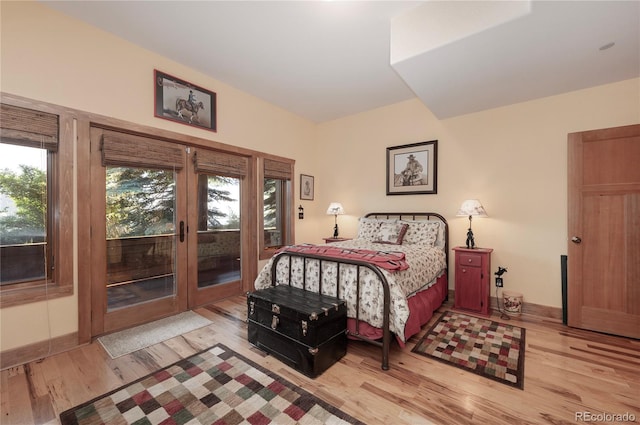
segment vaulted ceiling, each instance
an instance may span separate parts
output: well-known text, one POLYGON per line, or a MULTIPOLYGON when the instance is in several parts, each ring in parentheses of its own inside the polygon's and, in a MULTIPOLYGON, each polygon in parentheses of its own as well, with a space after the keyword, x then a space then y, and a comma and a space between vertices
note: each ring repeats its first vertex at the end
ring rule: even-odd
POLYGON ((131 1, 47 1, 43 4, 180 63, 315 122, 323 122, 417 97, 441 119, 640 76, 640 1, 477 1, 131 1))

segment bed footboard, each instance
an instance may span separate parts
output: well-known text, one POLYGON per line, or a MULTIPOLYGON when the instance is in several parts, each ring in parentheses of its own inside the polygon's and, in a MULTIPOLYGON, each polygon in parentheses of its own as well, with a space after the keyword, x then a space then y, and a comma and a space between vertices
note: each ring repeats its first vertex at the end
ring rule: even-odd
POLYGON ((379 346, 382 350, 382 356, 381 367, 384 371, 389 369, 389 352, 391 340, 390 323, 390 292, 388 283, 386 278, 378 267, 367 262, 353 259, 334 259, 310 253, 292 252, 288 252, 284 251, 276 255, 273 260, 271 272, 271 285, 275 287, 277 275, 276 270, 280 261, 288 261, 289 270, 288 283, 291 286, 292 264, 293 258, 300 258, 303 263, 303 270, 302 289, 307 290, 307 278, 306 273, 308 260, 319 261, 318 292, 322 293, 323 274, 324 270, 322 263, 335 263, 337 268, 336 278, 336 297, 342 299, 340 292, 340 267, 346 265, 356 266, 356 280, 357 284, 356 293, 355 319, 356 323, 355 333, 350 332, 348 336, 379 346), (368 269, 378 277, 382 286, 383 294, 383 324, 382 329, 383 333, 382 342, 368 338, 360 334, 359 330, 360 326, 360 315, 361 283, 360 274, 363 269, 368 269))

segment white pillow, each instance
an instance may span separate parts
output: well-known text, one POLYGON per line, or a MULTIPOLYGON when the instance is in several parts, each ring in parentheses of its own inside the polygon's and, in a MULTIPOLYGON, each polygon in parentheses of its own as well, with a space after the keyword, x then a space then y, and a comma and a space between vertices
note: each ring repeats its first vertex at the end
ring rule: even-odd
POLYGON ((406 232, 409 226, 405 223, 395 222, 382 222, 379 228, 377 238, 374 242, 380 243, 400 245, 403 243, 403 239, 406 232))
POLYGON ((413 221, 405 221, 403 220, 399 222, 409 224, 406 234, 405 233, 403 244, 418 244, 432 247, 436 245, 440 228, 440 223, 436 221, 419 220, 413 221))
POLYGON ((357 238, 362 239, 369 241, 374 241, 378 238, 378 234, 380 227, 381 223, 388 223, 397 222, 397 220, 378 219, 372 218, 361 217, 359 220, 359 225, 358 229, 357 238))

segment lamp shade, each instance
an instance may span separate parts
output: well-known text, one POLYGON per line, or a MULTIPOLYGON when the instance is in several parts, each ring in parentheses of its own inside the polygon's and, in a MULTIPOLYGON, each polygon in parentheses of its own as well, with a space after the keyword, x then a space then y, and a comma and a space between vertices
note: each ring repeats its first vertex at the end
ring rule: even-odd
POLYGON ((339 203, 335 202, 332 202, 329 206, 326 213, 328 215, 341 215, 345 213, 344 210, 343 206, 339 203))
POLYGON ((462 204, 456 215, 457 216, 462 216, 485 217, 489 217, 479 200, 475 199, 471 199, 469 200, 465 200, 462 204))

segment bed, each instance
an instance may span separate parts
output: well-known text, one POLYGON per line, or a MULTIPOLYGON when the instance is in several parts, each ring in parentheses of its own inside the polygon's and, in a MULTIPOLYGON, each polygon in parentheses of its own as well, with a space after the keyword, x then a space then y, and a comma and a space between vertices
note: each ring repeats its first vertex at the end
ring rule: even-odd
POLYGON ((432 212, 413 213, 370 213, 359 219, 357 236, 353 239, 325 245, 311 245, 307 244, 284 247, 263 267, 255 281, 256 291, 274 285, 287 284, 310 291, 331 295, 347 301, 348 333, 350 338, 366 341, 380 347, 382 351, 382 370, 389 370, 389 349, 393 336, 401 347, 427 323, 437 308, 447 299, 448 291, 447 267, 448 263, 448 225, 443 216, 432 212))

